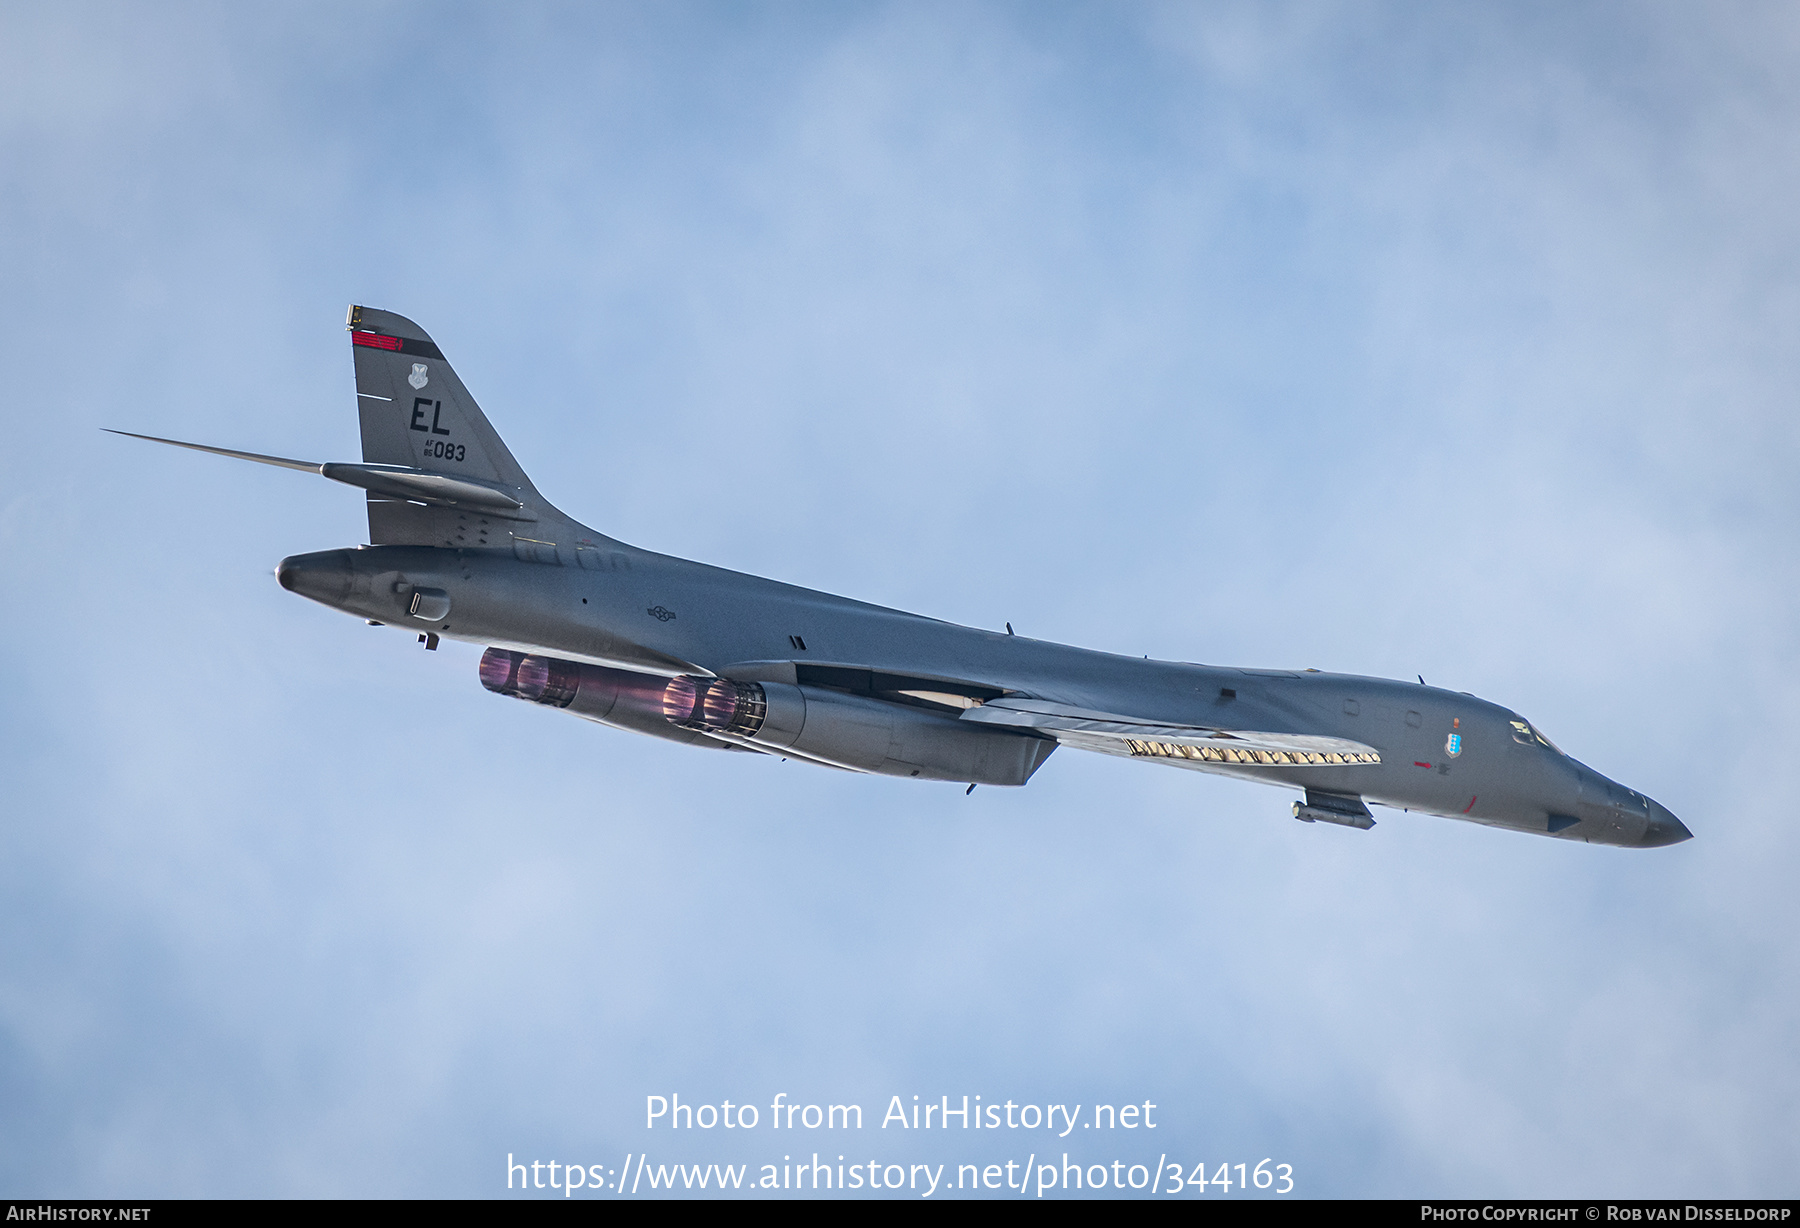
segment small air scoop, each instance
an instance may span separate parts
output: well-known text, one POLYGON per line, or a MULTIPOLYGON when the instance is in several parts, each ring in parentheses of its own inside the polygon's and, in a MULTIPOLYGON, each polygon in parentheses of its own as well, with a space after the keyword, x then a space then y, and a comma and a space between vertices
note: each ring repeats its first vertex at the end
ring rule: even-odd
POLYGON ((417 588, 413 591, 408 612, 412 617, 430 622, 438 621, 448 616, 451 606, 451 600, 447 593, 439 589, 417 588))

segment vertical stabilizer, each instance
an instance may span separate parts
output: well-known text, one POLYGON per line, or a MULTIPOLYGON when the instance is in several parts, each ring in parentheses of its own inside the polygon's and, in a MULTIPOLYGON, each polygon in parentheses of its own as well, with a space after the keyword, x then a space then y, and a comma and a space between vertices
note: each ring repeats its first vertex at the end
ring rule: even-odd
MULTIPOLYGON (((426 331, 400 314, 352 305, 347 321, 352 343, 364 462, 397 465, 498 486, 524 504, 520 519, 533 521, 550 510, 426 331)), ((476 543, 476 513, 409 502, 371 491, 368 498, 371 544, 463 545, 476 543)), ((494 524, 499 532, 480 535, 504 541, 507 532, 522 526, 494 524)))

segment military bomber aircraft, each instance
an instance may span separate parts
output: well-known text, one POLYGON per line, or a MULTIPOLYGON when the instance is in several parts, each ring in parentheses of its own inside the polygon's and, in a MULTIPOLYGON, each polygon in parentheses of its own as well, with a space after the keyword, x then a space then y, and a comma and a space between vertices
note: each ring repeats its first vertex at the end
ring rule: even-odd
POLYGON ((407 628, 432 650, 444 636, 487 646, 478 673, 487 689, 627 730, 701 747, 774 755, 857 772, 957 783, 1023 786, 1059 746, 1262 782, 1304 792, 1290 810, 1297 820, 1371 828, 1370 803, 1587 843, 1653 848, 1689 839, 1691 833, 1666 807, 1570 758, 1518 713, 1471 696, 1424 685, 1307 670, 1238 669, 1113 655, 952 624, 635 548, 575 522, 540 495, 424 329, 400 315, 353 305, 348 320, 360 417, 363 461, 316 463, 140 435, 135 437, 318 474, 366 490, 370 545, 286 557, 275 572, 282 587, 373 624, 407 628))

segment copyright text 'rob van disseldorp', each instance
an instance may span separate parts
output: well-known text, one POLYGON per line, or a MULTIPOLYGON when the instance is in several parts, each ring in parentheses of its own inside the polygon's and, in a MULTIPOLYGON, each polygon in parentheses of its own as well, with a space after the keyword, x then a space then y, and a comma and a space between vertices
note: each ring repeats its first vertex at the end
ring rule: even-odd
POLYGON ((1170 1196, 1289 1194, 1295 1189, 1293 1166, 1275 1157, 1190 1154, 1161 1132, 1161 1108, 1151 1100, 1101 1104, 1018 1102, 974 1095, 890 1097, 885 1107, 868 1111, 859 1103, 806 1103, 779 1092, 768 1102, 692 1102, 673 1092, 645 1096, 640 1148, 604 1160, 589 1156, 506 1156, 506 1188, 588 1196, 652 1196, 693 1192, 896 1194, 929 1197, 950 1191, 1016 1198, 1101 1191, 1170 1196), (963 1160, 916 1162, 897 1153, 944 1131, 957 1132, 956 1142, 981 1142, 981 1154, 963 1160), (695 1142, 731 1139, 734 1162, 693 1162, 685 1158, 695 1142), (749 1138, 769 1148, 765 1161, 736 1159, 749 1138))

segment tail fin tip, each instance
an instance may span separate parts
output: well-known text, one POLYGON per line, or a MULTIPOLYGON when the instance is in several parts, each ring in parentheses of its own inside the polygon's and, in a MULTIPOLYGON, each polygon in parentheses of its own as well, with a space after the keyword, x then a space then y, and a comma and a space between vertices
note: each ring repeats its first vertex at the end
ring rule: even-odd
MULTIPOLYGON (((393 312, 352 304, 345 323, 351 335, 364 461, 373 464, 397 465, 505 488, 527 507, 547 506, 429 334, 412 320, 393 312)), ((411 542, 436 545, 456 539, 442 513, 370 492, 371 540, 376 544, 411 542)))

